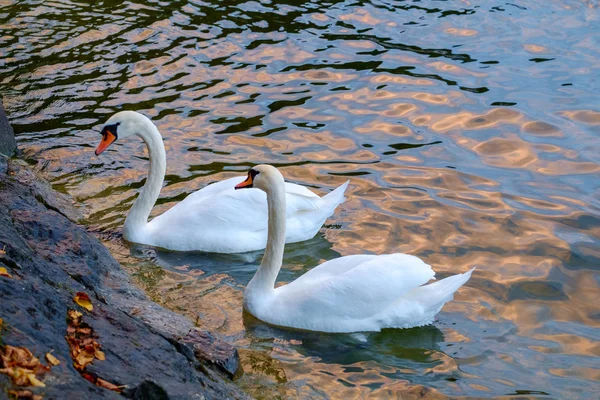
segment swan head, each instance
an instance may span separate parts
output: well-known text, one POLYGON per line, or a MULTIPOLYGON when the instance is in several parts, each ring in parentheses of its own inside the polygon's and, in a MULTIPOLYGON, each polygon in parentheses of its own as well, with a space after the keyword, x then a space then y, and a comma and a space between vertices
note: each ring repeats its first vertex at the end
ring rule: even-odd
POLYGON ((135 111, 122 111, 115 114, 108 119, 104 125, 100 133, 102 137, 101 141, 98 145, 95 152, 96 156, 100 155, 103 152, 113 143, 118 139, 122 139, 142 132, 142 125, 147 124, 149 121, 147 117, 135 111))
POLYGON ((274 167, 270 165, 263 164, 254 167, 249 170, 247 179, 234 187, 237 189, 252 188, 252 187, 260 189, 268 193, 275 186, 284 184, 284 179, 281 173, 274 167))

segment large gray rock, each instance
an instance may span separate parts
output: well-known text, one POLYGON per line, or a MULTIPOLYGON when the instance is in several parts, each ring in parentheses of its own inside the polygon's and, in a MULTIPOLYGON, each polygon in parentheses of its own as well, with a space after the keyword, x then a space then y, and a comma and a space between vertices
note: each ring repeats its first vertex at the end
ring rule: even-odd
POLYGON ((16 148, 16 141, 14 136, 14 132, 10 124, 7 119, 5 111, 3 107, 2 101, 0 98, 0 154, 1 154, 7 157, 11 157, 15 154, 16 148))
MULTIPOLYGON (((227 359, 209 360, 211 351, 204 351, 198 358, 190 348, 191 321, 149 301, 144 294, 130 283, 128 276, 100 242, 65 216, 66 205, 33 183, 36 178, 17 161, 8 161, 8 174, 0 174, 0 267, 4 267, 12 277, 0 277, 0 314, 4 328, 0 333, 0 343, 28 347, 40 360, 49 351, 62 362, 42 377, 47 387, 30 389, 48 399, 116 399, 126 397, 137 399, 196 399, 247 398, 241 391, 221 375, 220 369, 236 371, 237 354, 234 349, 211 336, 206 345, 221 357, 227 353, 227 359), (118 385, 128 385, 123 396, 88 382, 74 367, 65 338, 67 326, 66 316, 69 309, 81 310, 85 322, 93 328, 106 355, 106 361, 96 360, 86 368, 87 372, 118 385), (88 312, 73 302, 76 292, 86 292, 95 307, 88 312)), ((6 390, 13 388, 7 376, 0 373, 0 399, 6 397, 6 390)), ((193 348, 199 355, 199 345, 193 348)), ((192 332, 193 339, 200 339, 192 332)))
POLYGON ((208 331, 194 328, 181 340, 193 348, 194 355, 197 360, 202 360, 218 367, 231 378, 233 378, 241 373, 241 369, 239 359, 239 355, 236 348, 230 344, 218 339, 208 331))

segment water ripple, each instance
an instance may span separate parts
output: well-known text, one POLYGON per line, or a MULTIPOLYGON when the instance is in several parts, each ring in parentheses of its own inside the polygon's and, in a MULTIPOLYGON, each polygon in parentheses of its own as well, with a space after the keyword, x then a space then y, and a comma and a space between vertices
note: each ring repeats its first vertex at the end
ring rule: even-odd
POLYGON ((598 304, 600 249, 600 123, 597 38, 598 8, 594 2, 578 0, 518 3, 378 0, 288 3, 258 1, 82 2, 26 0, 0 3, 0 91, 26 157, 38 160, 37 169, 87 208, 85 222, 99 232, 119 260, 151 297, 240 345, 245 374, 239 383, 254 396, 297 398, 444 398, 448 396, 585 398, 600 391, 597 361, 600 319, 598 304), (313 241, 288 247, 280 281, 290 281, 325 259, 352 253, 410 252, 430 262, 441 277, 479 266, 473 278, 444 309, 433 327, 403 331, 392 330, 370 335, 325 335, 282 330, 264 325, 241 311, 241 296, 260 259, 260 253, 235 256, 168 253, 123 243, 118 232, 145 177, 148 159, 139 141, 118 142, 99 159, 92 156, 101 124, 112 112, 131 108, 149 115, 163 134, 169 160, 165 186, 153 215, 159 214, 205 184, 243 173, 257 163, 275 163, 287 178, 324 194, 350 177, 348 199, 313 241))

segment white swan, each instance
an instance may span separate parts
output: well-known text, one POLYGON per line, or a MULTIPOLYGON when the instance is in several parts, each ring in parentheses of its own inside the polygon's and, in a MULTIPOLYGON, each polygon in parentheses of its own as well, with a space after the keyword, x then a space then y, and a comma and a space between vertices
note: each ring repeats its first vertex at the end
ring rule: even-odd
MULTIPOLYGON (((236 192, 234 186, 244 180, 244 176, 232 178, 210 185, 191 194, 175 206, 148 222, 149 215, 160 193, 166 170, 166 156, 162 138, 157 128, 147 117, 132 111, 124 111, 111 116, 101 131, 102 139, 95 152, 98 156, 116 140, 136 135, 144 141, 149 151, 150 167, 147 181, 126 218, 122 237, 131 242, 155 246, 170 250, 185 251, 196 250, 223 253, 237 253, 264 249, 267 241, 267 204, 265 194, 259 190, 236 192)), ((306 188, 295 184, 286 184, 285 189, 287 204, 286 212, 289 229, 285 239, 289 244, 312 238, 335 209, 345 199, 343 195, 348 183, 347 182, 322 198, 306 188)))
POLYGON ((282 264, 286 226, 285 212, 286 206, 284 179, 277 169, 268 165, 259 165, 251 169, 246 180, 237 185, 236 189, 252 187, 261 189, 267 193, 269 235, 263 259, 255 275, 245 289, 243 305, 244 309, 259 319, 274 325, 324 332, 345 332, 378 331, 384 328, 406 328, 430 324, 445 303, 453 298, 453 293, 469 279, 473 269, 465 273, 452 276, 431 284, 422 286, 435 276, 431 267, 415 256, 400 253, 384 255, 355 255, 338 258, 319 265, 289 284, 274 289, 275 281, 282 264))

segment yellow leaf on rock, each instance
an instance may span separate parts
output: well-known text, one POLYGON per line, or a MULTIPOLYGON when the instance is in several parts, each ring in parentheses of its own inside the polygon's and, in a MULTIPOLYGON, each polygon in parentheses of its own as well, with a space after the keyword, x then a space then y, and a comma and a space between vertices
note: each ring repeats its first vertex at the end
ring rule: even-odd
POLYGON ((60 360, 59 360, 50 353, 46 353, 46 358, 48 362, 55 366, 59 365, 60 364, 60 360))
POLYGON ((88 295, 86 293, 82 292, 77 292, 75 298, 74 296, 74 301, 79 305, 83 307, 89 311, 93 311, 93 306, 88 295))
POLYGON ((13 383, 18 386, 28 386, 29 384, 28 375, 33 373, 28 369, 17 367, 13 367, 9 368, 0 369, 0 373, 6 374, 11 377, 13 383))
POLYGON ((103 351, 96 349, 95 354, 95 356, 97 359, 102 361, 105 360, 105 353, 103 351))
POLYGON ((0 267, 0 276, 3 276, 8 278, 12 278, 12 275, 9 274, 6 268, 2 267, 0 267))
POLYGON ((44 383, 37 379, 35 374, 28 374, 27 376, 29 380, 30 386, 40 387, 44 387, 46 386, 44 383))
POLYGON ((83 369, 84 368, 93 361, 94 357, 94 354, 91 354, 87 352, 84 351, 80 353, 75 358, 76 363, 75 367, 79 369, 83 369))

